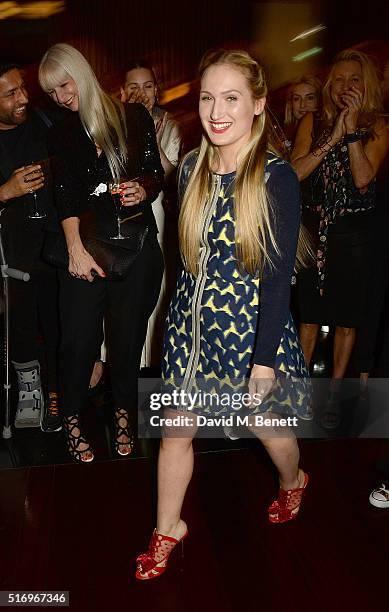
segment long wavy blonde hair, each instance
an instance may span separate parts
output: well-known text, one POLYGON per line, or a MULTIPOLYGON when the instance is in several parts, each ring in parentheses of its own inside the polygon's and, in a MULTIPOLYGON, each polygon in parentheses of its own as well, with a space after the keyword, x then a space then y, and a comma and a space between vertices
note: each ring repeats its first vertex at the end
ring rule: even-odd
POLYGON ((119 101, 112 98, 103 91, 90 65, 84 56, 74 47, 65 43, 60 43, 51 47, 42 58, 39 68, 39 81, 43 90, 48 93, 65 82, 70 77, 75 81, 78 91, 79 107, 78 111, 82 123, 88 135, 98 147, 104 151, 113 177, 117 178, 122 177, 127 158, 126 127, 124 107, 119 101))
MULTIPOLYGON (((263 113, 254 116, 250 139, 238 154, 236 175, 234 183, 234 205, 236 256, 241 268, 253 275, 263 273, 264 264, 274 265, 269 256, 269 244, 273 247, 276 254, 280 253, 275 237, 272 206, 267 193, 264 174, 266 152, 271 152, 278 155, 277 144, 278 140, 265 106, 263 113)), ((212 171, 217 165, 218 151, 205 134, 203 135, 197 161, 190 178, 182 200, 179 219, 179 234, 181 254, 185 268, 195 277, 198 273, 200 238, 203 219, 204 205, 211 193, 212 171)), ((247 52, 239 50, 217 50, 206 53, 200 64, 199 71, 201 78, 210 66, 217 64, 226 64, 240 70, 246 78, 254 100, 266 97, 267 87, 263 69, 247 52)), ((296 262, 298 267, 306 265, 311 254, 306 232, 300 233, 296 262)))
MULTIPOLYGON (((266 151, 272 148, 267 138, 266 129, 268 122, 266 110, 254 116, 250 140, 239 153, 237 161, 237 168, 234 189, 234 203, 236 226, 236 255, 238 260, 249 273, 254 274, 269 260, 268 251, 269 242, 278 250, 271 222, 271 208, 267 196, 264 177, 264 166, 266 151)), ((179 220, 179 233, 181 254, 186 269, 196 276, 198 271, 200 237, 204 204, 210 194, 212 169, 218 157, 218 151, 205 134, 202 139, 197 162, 190 179, 182 201, 179 220)), ((201 61, 199 69, 200 79, 211 65, 226 64, 238 69, 245 75, 254 99, 264 98, 267 94, 267 88, 262 68, 247 52, 238 50, 231 51, 217 50, 206 53, 201 61)))
POLYGON ((339 113, 339 111, 331 95, 331 88, 333 76, 336 67, 339 62, 348 61, 357 61, 361 66, 364 89, 362 104, 362 108, 359 116, 358 127, 362 127, 372 131, 380 115, 383 111, 382 98, 382 91, 376 67, 372 61, 365 53, 352 49, 347 49, 340 52, 335 58, 334 62, 323 89, 323 117, 325 128, 331 128, 334 124, 339 113))

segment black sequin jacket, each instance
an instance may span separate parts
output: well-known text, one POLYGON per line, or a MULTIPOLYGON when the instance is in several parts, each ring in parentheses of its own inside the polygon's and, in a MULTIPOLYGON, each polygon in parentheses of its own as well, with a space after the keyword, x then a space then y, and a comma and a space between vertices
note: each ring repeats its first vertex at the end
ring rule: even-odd
MULTIPOLYGON (((98 157, 95 145, 88 136, 77 113, 71 112, 66 119, 50 130, 48 146, 53 162, 57 219, 52 220, 50 229, 59 229, 58 222, 70 217, 81 217, 85 213, 95 212, 97 222, 103 235, 110 236, 116 231, 116 214, 113 201, 108 191, 96 195, 92 195, 100 184, 107 185, 112 179, 107 159, 103 151, 98 157)), ((137 206, 123 208, 123 214, 142 212, 144 223, 149 226, 149 234, 158 232, 151 205, 162 189, 164 173, 160 160, 153 119, 142 104, 126 104, 127 139, 128 147, 127 179, 136 178, 145 188, 147 199, 137 206)))

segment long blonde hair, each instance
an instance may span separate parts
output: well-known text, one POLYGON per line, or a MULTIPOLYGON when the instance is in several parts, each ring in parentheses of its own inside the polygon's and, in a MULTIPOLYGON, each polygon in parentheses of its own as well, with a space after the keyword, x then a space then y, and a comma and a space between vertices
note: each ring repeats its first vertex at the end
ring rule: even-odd
POLYGON ((74 47, 65 43, 60 43, 51 47, 42 58, 39 68, 39 82, 44 91, 49 92, 62 84, 70 77, 75 81, 78 91, 79 107, 78 111, 82 123, 88 135, 98 147, 102 149, 106 155, 111 173, 114 178, 120 178, 123 174, 127 158, 126 127, 124 107, 119 101, 113 99, 103 91, 90 65, 84 56, 74 47))
POLYGON ((357 61, 361 66, 364 89, 362 104, 362 108, 359 116, 358 127, 362 127, 372 131, 378 119, 383 110, 382 99, 382 92, 378 75, 377 70, 371 59, 365 53, 351 49, 347 49, 340 52, 336 57, 323 89, 323 114, 324 124, 327 129, 331 128, 334 124, 339 113, 339 110, 332 98, 331 91, 331 87, 334 71, 338 63, 344 61, 357 61))
POLYGON ((320 107, 320 103, 322 84, 319 78, 315 76, 311 75, 304 75, 291 83, 288 89, 286 105, 285 106, 285 114, 284 125, 286 126, 293 125, 297 123, 297 121, 293 113, 292 106, 292 99, 295 87, 302 84, 308 85, 314 88, 317 97, 318 103, 318 108, 320 107))
MULTIPOLYGON (((280 253, 271 223, 272 215, 271 205, 267 196, 264 173, 266 151, 276 152, 275 146, 269 140, 270 122, 265 109, 261 114, 254 116, 249 142, 243 147, 238 156, 236 176, 234 184, 234 208, 236 224, 236 256, 239 262, 248 273, 255 274, 263 269, 265 262, 272 263, 268 254, 268 244, 272 245, 276 253, 280 253)), ((179 220, 179 233, 181 254, 186 269, 196 276, 198 272, 200 237, 204 204, 210 194, 212 169, 218 156, 217 148, 203 135, 197 162, 191 176, 182 201, 179 220)), ((211 65, 220 64, 230 65, 240 70, 246 78, 254 99, 264 98, 268 94, 263 69, 247 52, 238 50, 217 50, 206 53, 201 62, 199 70, 200 78, 211 65)))

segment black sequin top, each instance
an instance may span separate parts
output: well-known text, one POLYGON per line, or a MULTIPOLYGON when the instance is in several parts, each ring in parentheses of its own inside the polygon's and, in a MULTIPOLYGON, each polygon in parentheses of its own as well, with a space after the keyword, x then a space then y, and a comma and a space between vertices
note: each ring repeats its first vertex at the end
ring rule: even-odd
MULTIPOLYGON (((50 130, 48 147, 53 159, 55 190, 55 199, 58 221, 71 217, 81 217, 84 213, 95 212, 97 222, 103 235, 110 236, 116 231, 116 213, 113 200, 108 191, 93 195, 99 185, 106 185, 113 180, 104 151, 98 156, 95 146, 87 134, 77 113, 71 112, 65 120, 50 130)), ((142 104, 126 104, 128 156, 126 173, 128 179, 136 178, 145 188, 147 199, 140 204, 131 207, 131 215, 142 211, 144 223, 149 226, 149 232, 158 233, 151 205, 162 189, 164 173, 160 160, 153 119, 142 104)), ((128 215, 129 207, 123 207, 123 215, 128 215)))

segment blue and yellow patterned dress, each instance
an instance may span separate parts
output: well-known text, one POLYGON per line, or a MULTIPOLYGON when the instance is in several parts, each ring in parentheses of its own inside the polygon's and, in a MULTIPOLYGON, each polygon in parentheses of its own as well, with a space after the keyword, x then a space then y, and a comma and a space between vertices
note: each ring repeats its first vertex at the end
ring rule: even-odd
MULTIPOLYGON (((175 293, 170 304, 165 334, 163 376, 166 385, 189 389, 199 381, 207 381, 209 389, 236 389, 240 382, 247 380, 253 363, 274 368, 278 382, 271 396, 252 412, 263 412, 270 409, 310 419, 308 372, 289 310, 290 284, 293 271, 299 224, 299 185, 294 171, 284 160, 268 154, 265 171, 268 193, 275 218, 275 232, 280 254, 269 252, 275 265, 273 272, 264 273, 263 279, 241 272, 235 254, 235 233, 233 189, 235 173, 222 175, 214 174, 212 190, 205 206, 200 245, 199 273, 196 279, 184 269, 178 280, 175 293)), ((197 159, 197 151, 193 151, 184 160, 180 171, 179 192, 181 198, 197 159)), ((215 412, 214 408, 201 406, 194 412, 207 414, 215 412)), ((219 409, 216 413, 228 412, 228 408, 219 409)))

